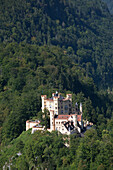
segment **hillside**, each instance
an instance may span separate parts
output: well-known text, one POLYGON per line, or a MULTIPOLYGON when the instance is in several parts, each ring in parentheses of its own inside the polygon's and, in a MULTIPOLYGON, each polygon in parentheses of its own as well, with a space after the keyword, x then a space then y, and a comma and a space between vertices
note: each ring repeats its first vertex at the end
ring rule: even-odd
POLYGON ((5 168, 10 165, 12 170, 13 169, 20 169, 24 170, 31 169, 43 169, 47 168, 52 170, 53 169, 57 170, 61 169, 66 170, 74 170, 83 169, 87 170, 106 169, 112 169, 113 143, 113 130, 112 123, 113 125, 113 120, 112 120, 107 127, 107 130, 104 130, 101 138, 99 137, 98 136, 96 130, 92 129, 86 132, 84 138, 80 138, 77 134, 75 135, 71 135, 69 140, 68 136, 64 136, 56 131, 55 131, 51 133, 47 132, 43 132, 37 131, 33 134, 31 134, 31 130, 24 132, 17 138, 10 142, 8 146, 4 147, 0 155, 0 168, 1 170, 5 164, 5 168), (66 142, 69 143, 70 147, 66 147, 65 144, 66 142))
POLYGON ((2 47, 0 52, 1 60, 2 68, 1 66, 0 93, 0 120, 1 120, 0 124, 1 128, 3 125, 2 136, 2 140, 11 140, 19 135, 25 128, 25 121, 31 117, 36 116, 41 107, 41 94, 47 94, 49 95, 56 90, 63 92, 69 90, 74 93, 78 93, 83 92, 87 98, 90 96, 94 96, 95 87, 92 79, 86 76, 85 70, 79 66, 74 64, 68 56, 61 48, 54 46, 49 47, 45 46, 42 46, 22 44, 10 43, 9 45, 2 47))
POLYGON ((112 77, 113 71, 112 52, 113 44, 112 37, 112 17, 110 14, 106 5, 100 1, 87 1, 89 0, 81 1, 55 1, 50 0, 49 2, 45 0, 41 1, 19 1, 6 1, 1 1, 1 13, 0 17, 1 21, 1 28, 0 35, 1 39, 0 54, 0 99, 0 127, 1 139, 3 143, 6 143, 19 135, 25 128, 25 121, 33 116, 37 116, 41 107, 40 94, 45 94, 49 95, 56 90, 65 93, 68 91, 73 94, 73 102, 83 102, 84 117, 101 126, 101 123, 107 124, 106 118, 111 118, 112 114, 112 96, 108 97, 106 92, 104 95, 98 93, 98 89, 102 90, 109 87, 109 93, 112 86, 112 77))
POLYGON ((74 63, 72 59, 59 47, 53 46, 50 47, 46 46, 42 46, 32 45, 21 43, 20 44, 14 43, 9 43, 8 45, 2 46, 0 51, 1 61, 0 61, 2 65, 1 69, 0 90, 0 123, 1 143, 6 144, 13 139, 20 135, 25 128, 25 122, 29 119, 34 116, 38 118, 41 107, 41 94, 47 94, 49 98, 52 92, 58 91, 66 94, 67 92, 72 93, 73 97, 73 104, 82 102, 83 106, 84 118, 95 123, 102 131, 106 125, 108 119, 112 118, 113 103, 113 99, 109 97, 107 93, 103 95, 98 94, 97 90, 92 78, 88 77, 86 73, 85 69, 74 63))
POLYGON ((74 1, 72 0, 68 1, 64 0, 49 0, 51 1, 43 0, 32 0, 34 1, 28 0, 19 0, 17 1, 11 0, 0 1, 1 10, 0 19, 1 29, 0 33, 1 43, 7 44, 8 43, 15 42, 19 43, 22 42, 31 44, 44 45, 57 45, 61 47, 67 51, 69 56, 74 59, 73 61, 83 67, 86 71, 88 76, 92 77, 97 86, 100 90, 104 89, 108 89, 112 90, 112 86, 113 82, 112 78, 113 76, 113 63, 112 59, 113 41, 113 21, 112 17, 109 12, 107 6, 103 2, 95 0, 78 0, 74 1))
POLYGON ((87 170, 112 169, 113 155, 113 53, 113 18, 108 9, 107 5, 100 0, 24 0, 1 0, 0 3, 1 10, 0 15, 0 151, 0 170, 6 164, 6 168, 11 163, 11 169, 50 169, 75 170, 82 169, 87 170), (54 91, 60 92, 64 96, 71 93, 73 104, 82 102, 83 110, 83 119, 88 120, 94 123, 94 127, 90 130, 86 132, 84 138, 80 138, 80 134, 74 134, 69 137, 64 136, 56 131, 50 133, 46 131, 40 132, 39 130, 32 135, 30 129, 25 133, 25 121, 32 118, 41 120, 43 125, 47 125, 49 117, 41 112, 41 95, 45 95, 49 98, 54 91), (65 142, 69 143, 70 147, 65 147, 65 142), (19 157, 18 153, 22 153, 19 157))

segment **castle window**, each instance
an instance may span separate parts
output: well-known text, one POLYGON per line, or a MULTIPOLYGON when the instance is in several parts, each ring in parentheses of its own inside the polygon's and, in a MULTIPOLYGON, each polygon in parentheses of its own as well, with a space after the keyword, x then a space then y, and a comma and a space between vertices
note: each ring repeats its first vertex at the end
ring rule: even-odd
POLYGON ((54 108, 57 109, 57 107, 54 108))

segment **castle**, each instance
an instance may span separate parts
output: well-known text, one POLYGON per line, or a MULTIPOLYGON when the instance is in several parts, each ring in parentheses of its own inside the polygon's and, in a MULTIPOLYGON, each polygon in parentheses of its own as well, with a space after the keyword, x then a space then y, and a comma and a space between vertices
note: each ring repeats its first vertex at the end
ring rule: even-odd
MULTIPOLYGON (((72 105, 72 94, 67 94, 65 98, 59 93, 57 92, 55 93, 53 93, 51 98, 47 98, 47 96, 45 95, 41 95, 42 103, 42 111, 43 113, 45 108, 46 109, 49 111, 50 115, 50 129, 46 129, 51 132, 52 131, 56 130, 62 133, 62 134, 66 134, 68 135, 77 132, 81 133, 82 132, 84 128, 84 124, 82 116, 82 105, 80 102, 80 106, 79 108, 77 102, 73 108, 72 105)), ((40 121, 34 120, 36 121, 29 120, 27 121, 26 122, 26 130, 29 130, 27 129, 32 128, 32 133, 37 130, 44 130, 44 126, 43 128, 40 124, 40 121)))

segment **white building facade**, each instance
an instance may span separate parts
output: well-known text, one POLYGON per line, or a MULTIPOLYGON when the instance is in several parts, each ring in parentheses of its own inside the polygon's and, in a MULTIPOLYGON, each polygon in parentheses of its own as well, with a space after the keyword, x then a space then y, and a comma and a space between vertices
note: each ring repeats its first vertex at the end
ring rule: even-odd
MULTIPOLYGON (((53 93, 51 98, 48 99, 46 95, 41 95, 42 103, 42 111, 43 113, 45 108, 46 109, 49 111, 50 115, 50 129, 46 129, 51 132, 52 131, 56 130, 62 133, 62 134, 66 134, 68 135, 77 132, 81 133, 84 127, 82 116, 82 105, 80 102, 80 108, 79 110, 77 102, 74 108, 72 108, 72 94, 67 94, 65 98, 61 96, 61 94, 57 92, 55 93, 53 93)), ((27 129, 32 128, 32 133, 33 133, 37 130, 44 130, 44 127, 42 127, 38 124, 41 122, 37 121, 26 121, 26 130, 29 130, 27 129)))
POLYGON ((72 113, 72 94, 67 94, 65 98, 61 96, 60 92, 59 95, 57 91, 56 93, 53 93, 51 98, 47 99, 47 96, 46 95, 42 95, 41 97, 42 101, 42 112, 44 112, 44 108, 45 109, 49 110, 50 113, 50 110, 53 110, 55 115, 61 114, 65 114, 63 115, 67 114, 72 113))

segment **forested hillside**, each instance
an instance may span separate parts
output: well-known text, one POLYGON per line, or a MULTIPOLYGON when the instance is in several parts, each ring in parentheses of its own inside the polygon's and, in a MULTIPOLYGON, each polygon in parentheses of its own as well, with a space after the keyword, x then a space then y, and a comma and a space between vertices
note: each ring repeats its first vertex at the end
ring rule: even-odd
POLYGON ((46 0, 40 1, 14 1, 12 0, 8 1, 6 0, 1 2, 1 13, 0 18, 1 28, 0 35, 1 39, 0 54, 0 101, 0 115, 1 119, 0 120, 2 136, 2 140, 5 141, 10 140, 18 136, 25 128, 25 121, 32 116, 36 116, 41 107, 40 98, 41 93, 50 95, 55 89, 65 93, 69 90, 73 95, 73 101, 83 102, 84 112, 84 117, 95 123, 101 121, 100 115, 103 119, 104 123, 106 123, 105 117, 111 118, 112 113, 112 99, 108 97, 106 92, 103 97, 97 93, 97 89, 101 89, 101 91, 109 87, 109 93, 112 86, 112 73, 113 75, 112 66, 112 50, 113 46, 112 35, 112 17, 109 12, 106 5, 100 1, 66 1, 44 1, 46 0))
POLYGON ((92 78, 88 77, 85 71, 85 69, 74 63, 72 59, 60 48, 55 46, 50 47, 46 46, 29 45, 22 43, 23 44, 12 43, 2 46, 0 54, 1 58, 1 74, 0 85, 1 83, 0 91, 0 118, 2 130, 2 142, 6 143, 19 135, 25 128, 25 121, 31 117, 38 116, 41 106, 41 94, 46 94, 51 97, 51 93, 57 90, 64 93, 68 91, 73 94, 73 103, 78 102, 78 103, 82 102, 84 111, 84 118, 85 118, 97 124, 101 125, 101 122, 106 123, 105 117, 111 118, 112 114, 111 112, 113 108, 112 104, 112 100, 106 95, 101 97, 97 92, 96 87, 94 83, 92 78))
POLYGON ((24 0, 1 0, 0 3, 1 10, 0 15, 0 145, 1 152, 0 157, 0 169, 7 162, 13 162, 12 169, 21 169, 20 164, 24 170, 37 167, 41 169, 47 168, 52 169, 79 169, 112 169, 113 155, 113 126, 113 77, 113 18, 108 9, 106 4, 99 0, 24 0), (65 96, 68 93, 72 93, 73 99, 73 104, 82 102, 83 106, 83 118, 88 120, 94 123, 94 129, 87 131, 84 138, 80 138, 79 135, 72 135, 70 139, 70 148, 66 147, 64 137, 56 132, 50 133, 46 132, 42 133, 38 132, 31 136, 30 131, 25 132, 25 121, 31 118, 40 119, 41 100, 40 96, 45 93, 49 98, 52 92, 55 92, 56 90, 65 96), (16 156, 19 151, 23 152, 21 156, 16 156))
POLYGON ((19 43, 22 42, 31 44, 44 45, 58 45, 66 50, 69 54, 73 61, 77 63, 85 69, 87 73, 87 75, 92 77, 97 85, 99 89, 105 89, 110 88, 112 91, 112 87, 113 81, 112 79, 113 75, 113 63, 112 59, 113 41, 112 35, 113 31, 113 21, 112 17, 109 12, 107 7, 104 3, 99 0, 69 0, 71 1, 63 0, 49 0, 51 1, 43 0, 32 0, 34 1, 26 0, 20 0, 16 1, 12 0, 1 0, 0 4, 1 8, 1 12, 0 19, 1 29, 0 33, 1 43, 8 44, 6 43, 15 42, 19 43))
POLYGON ((102 0, 106 3, 107 3, 109 9, 112 15, 113 13, 113 1, 111 0, 102 0))
POLYGON ((0 157, 0 166, 1 170, 4 165, 5 165, 5 169, 8 165, 11 165, 11 169, 25 170, 32 169, 44 169, 46 168, 51 170, 55 169, 60 170, 60 169, 65 170, 89 170, 87 169, 93 170, 97 170, 112 169, 113 154, 112 149, 113 151, 113 139, 112 137, 113 133, 113 129, 109 128, 113 126, 113 121, 111 121, 107 127, 107 130, 103 131, 102 138, 99 137, 94 129, 87 131, 84 138, 80 138, 77 134, 75 135, 70 136, 70 140, 68 140, 68 137, 58 133, 57 131, 51 132, 53 133, 45 132, 41 133, 43 132, 38 131, 31 135, 31 131, 24 132, 16 139, 9 143, 9 145, 2 150, 0 157), (65 146, 66 142, 70 144, 70 148, 65 146))

